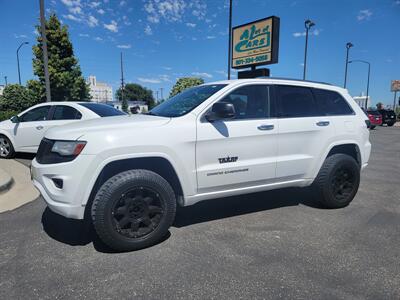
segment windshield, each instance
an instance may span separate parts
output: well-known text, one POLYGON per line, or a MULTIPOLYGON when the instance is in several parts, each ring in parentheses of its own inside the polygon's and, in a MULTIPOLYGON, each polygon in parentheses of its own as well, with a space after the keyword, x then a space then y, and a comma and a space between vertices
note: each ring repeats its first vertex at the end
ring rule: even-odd
POLYGON ((78 103, 82 106, 92 111, 101 117, 105 117, 122 115, 126 115, 127 114, 123 112, 118 110, 115 108, 109 105, 96 103, 78 103))
POLYGON ((167 100, 154 108, 148 114, 167 117, 178 117, 187 114, 211 96, 227 85, 223 84, 216 84, 214 85, 204 85, 191 88, 184 91, 167 100))

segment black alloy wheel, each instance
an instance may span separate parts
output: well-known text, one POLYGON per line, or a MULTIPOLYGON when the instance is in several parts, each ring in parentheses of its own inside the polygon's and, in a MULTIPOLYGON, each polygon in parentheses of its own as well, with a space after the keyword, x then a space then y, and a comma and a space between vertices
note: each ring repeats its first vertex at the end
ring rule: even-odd
POLYGON ((353 193, 355 186, 356 180, 354 170, 346 167, 347 166, 342 166, 336 170, 332 176, 332 183, 331 181, 333 195, 337 201, 342 202, 347 200, 349 196, 353 193))

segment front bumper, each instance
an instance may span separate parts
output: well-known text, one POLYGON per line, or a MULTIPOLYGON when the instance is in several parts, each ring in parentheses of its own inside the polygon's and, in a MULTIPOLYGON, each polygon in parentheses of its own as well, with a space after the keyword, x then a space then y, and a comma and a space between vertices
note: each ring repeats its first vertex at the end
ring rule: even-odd
POLYGON ((32 181, 35 186, 40 192, 49 208, 56 213, 68 218, 79 219, 83 219, 84 217, 86 199, 85 197, 91 176, 87 174, 90 169, 90 165, 94 158, 92 155, 80 155, 73 161, 65 163, 55 164, 40 164, 34 159, 31 165, 31 173, 32 181), (63 188, 58 188, 52 180, 54 178, 61 179, 63 182, 63 188))

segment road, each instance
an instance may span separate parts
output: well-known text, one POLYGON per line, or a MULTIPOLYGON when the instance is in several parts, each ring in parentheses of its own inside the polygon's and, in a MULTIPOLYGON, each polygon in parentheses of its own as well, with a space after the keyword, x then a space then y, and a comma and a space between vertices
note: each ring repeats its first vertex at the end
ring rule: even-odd
POLYGON ((40 199, 12 212, 0 214, 0 299, 111 298, 173 299, 252 299, 256 298, 311 299, 400 299, 400 128, 378 127, 371 135, 373 150, 369 166, 363 174, 359 192, 349 207, 337 210, 325 210, 320 207, 306 190, 288 189, 209 201, 179 210, 175 224, 164 241, 157 245, 137 252, 114 253, 101 244, 92 232, 84 230, 83 222, 65 219, 49 211, 40 199))

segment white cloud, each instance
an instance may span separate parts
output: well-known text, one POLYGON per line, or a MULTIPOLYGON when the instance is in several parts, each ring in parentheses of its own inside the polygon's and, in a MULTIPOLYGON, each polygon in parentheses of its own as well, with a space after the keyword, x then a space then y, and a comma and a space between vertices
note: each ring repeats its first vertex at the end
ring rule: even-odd
POLYGON ((27 35, 23 34, 18 35, 20 34, 14 34, 14 37, 17 38, 27 38, 27 35))
POLYGON ((92 8, 96 8, 100 6, 101 4, 102 3, 98 2, 92 1, 94 2, 91 2, 87 5, 92 8))
POLYGON ((127 44, 123 45, 117 45, 117 48, 124 49, 130 49, 131 47, 131 45, 130 44, 127 44))
POLYGON ((72 20, 72 21, 81 22, 82 20, 82 19, 75 16, 71 14, 66 14, 68 15, 62 15, 65 19, 72 20))
POLYGON ((120 1, 119 5, 121 6, 125 6, 126 5, 126 1, 122 0, 124 1, 120 1))
POLYGON ((144 30, 145 34, 148 35, 152 35, 153 33, 151 27, 148 25, 147 24, 144 30))
POLYGON ((89 26, 90 27, 94 27, 98 26, 98 22, 99 23, 98 19, 91 15, 90 15, 87 20, 87 22, 89 26))
POLYGON ((140 77, 137 79, 141 82, 146 83, 156 84, 161 83, 161 80, 156 78, 146 78, 140 77))
POLYGON ((105 12, 103 9, 100 9, 96 11, 98 12, 98 13, 102 15, 106 13, 105 12))
POLYGON ((194 23, 188 23, 190 22, 186 23, 186 26, 194 28, 195 26, 196 28, 196 24, 194 23))
POLYGON ((206 36, 206 39, 215 39, 216 37, 217 36, 209 35, 211 36, 206 36))
POLYGON ((73 7, 69 7, 68 9, 70 13, 75 14, 82 14, 82 10, 80 6, 77 6, 73 7))
POLYGON ((372 12, 370 9, 366 9, 364 10, 360 10, 358 16, 357 14, 357 19, 358 21, 369 20, 373 13, 372 12))
POLYGON ((79 0, 61 0, 61 2, 65 5, 69 7, 77 6, 81 6, 81 1, 79 0))
POLYGON ((165 74, 164 75, 160 75, 159 78, 163 81, 167 82, 171 82, 170 76, 165 74))
POLYGON ((397 0, 393 3, 396 5, 400 5, 400 0, 397 0))
MULTIPOLYGON (((316 30, 309 31, 309 35, 311 35, 318 36, 322 31, 322 29, 314 29, 316 30)), ((304 31, 302 32, 297 32, 293 33, 293 36, 297 38, 297 37, 301 37, 306 35, 306 32, 304 31)))
POLYGON ((132 24, 129 19, 125 14, 122 18, 124 23, 124 24, 128 26, 132 24))
POLYGON ((173 69, 170 67, 163 67, 164 70, 168 70, 169 71, 173 69))
POLYGON ((204 72, 192 72, 192 75, 206 78, 212 78, 213 76, 211 74, 204 72))
POLYGON ((78 35, 81 37, 89 37, 89 34, 85 34, 81 33, 78 35))
POLYGON ((221 75, 223 75, 225 77, 229 76, 228 75, 228 73, 226 71, 222 70, 218 70, 214 72, 221 75))
POLYGON ((102 41, 104 40, 100 37, 95 37, 94 40, 97 41, 102 41))
POLYGON ((116 21, 112 20, 110 24, 104 24, 104 28, 108 29, 110 31, 114 32, 118 32, 118 25, 116 21))
POLYGON ((172 22, 181 21, 187 5, 184 0, 147 0, 144 6, 144 10, 148 15, 147 20, 152 23, 159 23, 161 19, 162 19, 168 22, 172 22))

